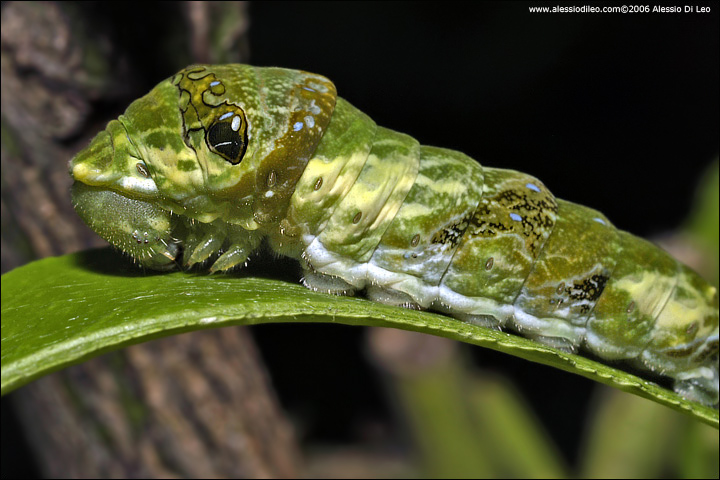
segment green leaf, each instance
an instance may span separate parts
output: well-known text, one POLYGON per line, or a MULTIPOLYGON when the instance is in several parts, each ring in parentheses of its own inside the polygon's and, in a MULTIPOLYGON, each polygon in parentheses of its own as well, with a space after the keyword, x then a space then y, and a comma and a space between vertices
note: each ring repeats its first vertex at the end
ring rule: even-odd
POLYGON ((514 335, 467 324, 446 316, 388 306, 356 298, 338 297, 312 292, 297 284, 263 278, 248 278, 241 275, 212 275, 181 272, 161 274, 130 269, 127 262, 108 248, 40 260, 14 270, 2 276, 2 394, 6 394, 40 376, 121 347, 168 335, 207 328, 277 322, 320 322, 397 328, 437 335, 493 349, 575 373, 655 401, 691 415, 718 428, 718 411, 689 401, 653 383, 589 359, 555 350, 514 335))

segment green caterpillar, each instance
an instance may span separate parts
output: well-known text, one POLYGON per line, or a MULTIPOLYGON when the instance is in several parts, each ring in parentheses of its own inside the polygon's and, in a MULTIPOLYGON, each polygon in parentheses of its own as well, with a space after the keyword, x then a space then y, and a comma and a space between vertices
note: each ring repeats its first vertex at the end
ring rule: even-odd
POLYGON ((707 405, 718 404, 718 298, 716 289, 654 245, 613 227, 601 212, 555 198, 538 179, 516 171, 485 167, 460 152, 420 145, 414 138, 379 126, 336 94, 335 86, 325 77, 301 71, 240 65, 196 65, 184 69, 133 103, 70 162, 73 204, 84 221, 101 236, 145 267, 162 270, 198 264, 209 265, 210 271, 224 271, 243 264, 265 238, 275 252, 301 260, 306 287, 335 294, 351 294, 363 289, 371 300, 413 308, 432 309, 486 327, 511 329, 539 342, 568 351, 586 350, 606 361, 624 360, 643 371, 670 376, 677 393, 707 405))

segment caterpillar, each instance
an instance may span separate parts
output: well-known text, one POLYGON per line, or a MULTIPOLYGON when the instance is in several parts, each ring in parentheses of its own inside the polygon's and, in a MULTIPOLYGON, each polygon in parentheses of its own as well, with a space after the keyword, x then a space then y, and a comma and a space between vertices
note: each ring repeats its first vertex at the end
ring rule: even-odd
POLYGON ((134 102, 70 161, 72 204, 87 226, 144 267, 161 270, 198 265, 214 272, 240 267, 265 240, 275 252, 300 260, 304 273, 303 284, 312 290, 348 295, 363 291, 370 300, 411 308, 435 310, 460 320, 490 328, 510 330, 541 343, 570 352, 586 351, 606 362, 623 361, 639 371, 666 375, 681 396, 713 407, 718 405, 718 297, 716 289, 658 247, 617 228, 599 211, 556 198, 539 179, 517 171, 487 167, 457 151, 421 145, 412 137, 376 125, 369 117, 337 95, 335 85, 325 77, 302 71, 241 65, 193 65, 177 73, 134 102))

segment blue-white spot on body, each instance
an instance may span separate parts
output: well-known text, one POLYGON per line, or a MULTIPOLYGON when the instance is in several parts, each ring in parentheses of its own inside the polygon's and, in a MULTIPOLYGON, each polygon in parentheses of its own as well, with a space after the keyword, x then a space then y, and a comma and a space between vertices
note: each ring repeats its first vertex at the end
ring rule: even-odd
POLYGON ((531 183, 526 184, 526 186, 527 188, 536 192, 540 192, 541 191, 540 188, 535 185, 531 183))
POLYGON ((220 84, 222 82, 218 81, 214 81, 210 83, 210 86, 215 86, 220 84))
POLYGON ((593 220, 603 225, 606 225, 606 222, 602 219, 598 217, 594 217, 593 220))
POLYGON ((232 130, 237 132, 241 124, 241 120, 239 116, 235 116, 232 121, 231 126, 232 130))
POLYGON ((303 123, 301 122, 296 122, 293 126, 293 130, 296 131, 300 131, 303 127, 303 123))
POLYGON ((522 216, 521 216, 518 214, 514 213, 510 213, 510 216, 512 220, 517 221, 522 221, 522 216))
POLYGON ((324 85, 313 82, 308 84, 313 88, 302 87, 307 90, 312 91, 323 93, 327 93, 328 91, 327 87, 324 86, 324 85))
POLYGON ((234 115, 234 113, 233 112, 229 112, 225 114, 223 114, 220 118, 219 116, 219 120, 223 120, 230 117, 234 115))
POLYGON ((311 116, 306 116, 304 119, 306 125, 310 128, 314 127, 315 123, 315 121, 313 117, 311 116))

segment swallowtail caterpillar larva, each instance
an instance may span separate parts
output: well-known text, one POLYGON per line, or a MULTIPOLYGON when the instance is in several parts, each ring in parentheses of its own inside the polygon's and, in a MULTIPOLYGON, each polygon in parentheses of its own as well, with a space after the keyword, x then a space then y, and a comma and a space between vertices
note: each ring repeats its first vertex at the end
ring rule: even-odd
POLYGON ((653 244, 615 228, 604 215, 589 208, 555 198, 540 180, 516 171, 486 167, 457 151, 420 145, 414 138, 376 125, 370 118, 338 96, 334 85, 325 77, 301 71, 240 65, 197 65, 184 69, 136 101, 71 161, 72 199, 77 212, 94 231, 147 268, 164 270, 201 264, 220 272, 242 265, 265 238, 275 252, 300 260, 304 270, 304 284, 311 289, 348 295, 361 290, 372 300, 407 307, 437 310, 465 322, 516 331, 539 342, 568 351, 585 350, 606 361, 624 360, 641 370, 669 376, 677 393, 707 405, 718 405, 718 296, 715 288, 653 244))

